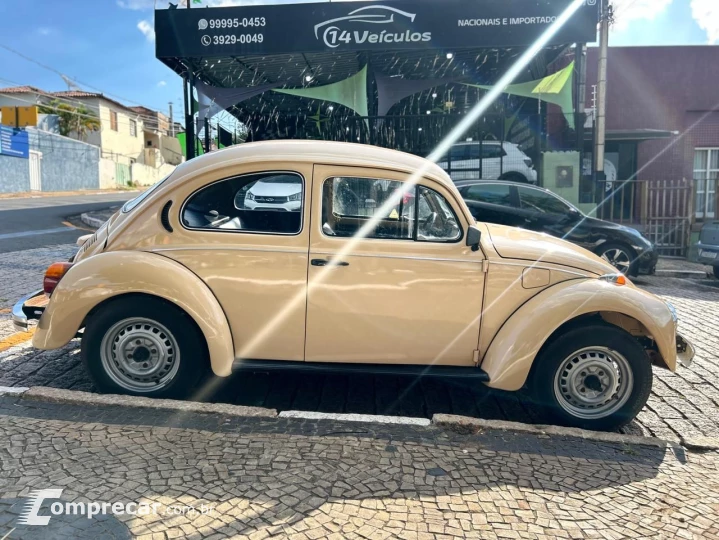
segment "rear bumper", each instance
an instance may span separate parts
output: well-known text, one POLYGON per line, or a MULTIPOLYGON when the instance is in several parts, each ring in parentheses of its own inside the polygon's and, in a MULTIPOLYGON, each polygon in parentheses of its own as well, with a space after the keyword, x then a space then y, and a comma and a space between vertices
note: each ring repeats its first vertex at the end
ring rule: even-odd
POLYGON ((27 331, 29 324, 29 320, 36 320, 40 318, 44 312, 47 300, 43 290, 39 290, 23 297, 15 303, 12 309, 12 318, 15 328, 22 331, 27 331))
POLYGON ((688 368, 692 365, 695 352, 693 346, 684 338, 680 335, 678 333, 676 337, 677 355, 677 360, 683 367, 688 368))

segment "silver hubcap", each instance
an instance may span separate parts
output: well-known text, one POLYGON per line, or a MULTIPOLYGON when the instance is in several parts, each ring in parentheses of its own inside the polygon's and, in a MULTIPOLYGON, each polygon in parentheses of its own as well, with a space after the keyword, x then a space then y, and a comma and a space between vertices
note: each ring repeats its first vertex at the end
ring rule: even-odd
POLYGON ((155 321, 143 318, 129 318, 121 321, 112 326, 104 335, 101 345, 101 359, 104 370, 112 380, 124 389, 135 392, 149 392, 158 390, 166 386, 175 376, 179 368, 180 354, 175 338, 166 327, 155 321))
POLYGON ((604 347, 590 347, 575 352, 562 362, 554 380, 554 392, 559 405, 572 416, 585 419, 597 419, 609 416, 617 411, 627 402, 633 388, 633 375, 627 359, 617 352, 604 347))
POLYGON ((632 262, 630 256, 624 250, 617 248, 606 250, 601 257, 623 273, 627 274, 630 268, 632 262))

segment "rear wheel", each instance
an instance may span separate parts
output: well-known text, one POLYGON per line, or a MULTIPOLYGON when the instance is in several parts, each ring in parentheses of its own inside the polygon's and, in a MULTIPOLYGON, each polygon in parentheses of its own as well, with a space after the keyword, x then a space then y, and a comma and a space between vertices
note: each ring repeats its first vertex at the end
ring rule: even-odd
POLYGON ((550 343, 540 354, 535 363, 531 384, 533 398, 547 418, 564 425, 596 430, 613 430, 631 421, 646 404, 652 387, 652 371, 650 361, 642 347, 631 335, 616 327, 605 325, 593 325, 574 328, 550 343))
POLYGON ((104 306, 89 320, 83 336, 81 350, 82 360, 96 387, 103 393, 118 393, 150 397, 177 398, 186 397, 207 369, 208 363, 203 336, 188 315, 174 305, 159 299, 131 297, 118 299, 104 306))

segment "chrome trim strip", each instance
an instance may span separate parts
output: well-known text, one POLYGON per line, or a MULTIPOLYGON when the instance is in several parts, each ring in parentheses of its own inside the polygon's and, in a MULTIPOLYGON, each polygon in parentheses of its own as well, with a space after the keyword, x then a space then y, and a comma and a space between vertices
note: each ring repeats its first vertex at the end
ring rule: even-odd
POLYGON ((28 327, 28 319, 23 310, 24 304, 30 299, 44 293, 44 290, 40 289, 19 299, 14 305, 12 309, 12 319, 15 327, 21 330, 26 331, 28 327))
MULTIPOLYGON (((344 256, 347 257, 363 257, 368 258, 368 257, 388 259, 426 260, 428 261, 451 262, 456 262, 481 265, 485 259, 472 260, 462 259, 442 258, 394 255, 376 254, 364 254, 353 253, 344 256)), ((318 251, 310 250, 310 254, 320 255, 332 257, 338 253, 323 251, 318 251)))
POLYGON ((201 247, 186 247, 164 248, 153 248, 148 251, 155 253, 179 251, 231 251, 264 252, 308 254, 307 248, 297 248, 291 249, 287 248, 283 249, 246 247, 228 246, 203 246, 201 247))

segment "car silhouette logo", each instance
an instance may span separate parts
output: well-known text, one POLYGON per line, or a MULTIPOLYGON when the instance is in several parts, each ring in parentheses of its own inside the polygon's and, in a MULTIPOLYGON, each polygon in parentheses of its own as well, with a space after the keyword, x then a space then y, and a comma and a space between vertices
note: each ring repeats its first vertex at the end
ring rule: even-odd
POLYGON ((274 198, 269 197, 265 199, 267 203, 268 202, 274 202, 274 198))
POLYGON ((382 6, 366 6, 350 12, 347 16, 329 20, 323 22, 315 25, 315 34, 317 39, 319 39, 319 30, 323 27, 335 23, 343 21, 362 22, 376 24, 393 24, 395 13, 409 18, 411 22, 414 22, 416 15, 392 7, 382 6))

